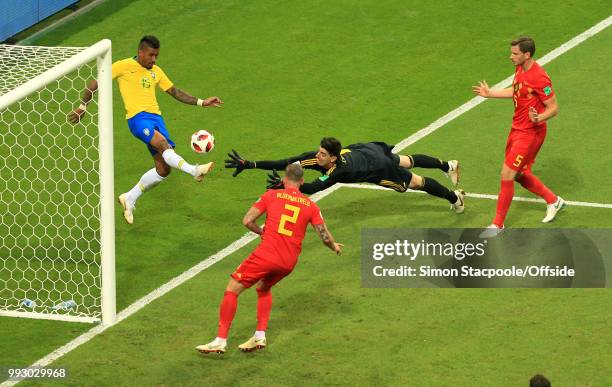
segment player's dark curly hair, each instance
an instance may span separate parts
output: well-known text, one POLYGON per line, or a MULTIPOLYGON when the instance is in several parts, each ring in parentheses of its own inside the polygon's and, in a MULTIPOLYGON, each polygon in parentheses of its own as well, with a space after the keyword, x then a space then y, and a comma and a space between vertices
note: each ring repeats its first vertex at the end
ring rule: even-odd
POLYGON ((339 160, 342 147, 340 141, 333 137, 326 137, 321 140, 320 145, 323 148, 329 152, 331 156, 336 156, 339 160))
POLYGON ((533 376, 530 381, 530 387, 551 387, 551 384, 549 380, 544 376, 540 374, 536 374, 538 375, 533 376))
POLYGON ((517 44, 519 48, 522 53, 530 52, 532 58, 535 52, 535 44, 534 40, 530 37, 526 36, 521 36, 511 42, 511 46, 516 46, 517 44))
POLYGON ((142 37, 139 43, 139 49, 145 48, 143 47, 146 46, 156 49, 160 49, 160 42, 158 38, 152 35, 147 35, 143 37, 142 37))

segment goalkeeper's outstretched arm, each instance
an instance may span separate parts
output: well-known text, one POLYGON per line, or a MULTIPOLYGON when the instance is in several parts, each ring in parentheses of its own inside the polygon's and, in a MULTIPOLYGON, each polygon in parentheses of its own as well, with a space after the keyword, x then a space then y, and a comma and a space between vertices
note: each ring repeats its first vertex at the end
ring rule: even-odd
POLYGON ((327 175, 324 175, 309 183, 305 183, 301 185, 300 190, 303 194, 311 195, 315 193, 326 189, 336 184, 336 181, 331 178, 327 175))
MULTIPOLYGON (((328 188, 334 185, 338 181, 336 181, 328 175, 324 175, 309 183, 305 183, 300 186, 300 192, 305 194, 310 195, 328 188)), ((283 182, 281 178, 274 169, 272 174, 268 174, 267 183, 267 189, 281 189, 284 187, 283 182)))
MULTIPOLYGON (((289 164, 305 160, 315 159, 316 152, 307 152, 300 155, 284 159, 271 161, 267 160, 259 161, 252 161, 242 158, 235 149, 227 155, 230 158, 225 160, 225 168, 235 168, 233 175, 235 177, 246 169, 280 170, 284 170, 289 164)), ((316 167, 316 162, 311 165, 303 165, 304 168, 312 168, 316 167)))

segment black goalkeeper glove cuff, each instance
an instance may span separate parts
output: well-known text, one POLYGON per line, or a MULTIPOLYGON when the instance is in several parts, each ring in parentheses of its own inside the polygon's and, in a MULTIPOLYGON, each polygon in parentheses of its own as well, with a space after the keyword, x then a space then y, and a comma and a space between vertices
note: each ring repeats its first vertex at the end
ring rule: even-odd
POLYGON ((245 169, 251 169, 255 168, 255 163, 251 161, 244 159, 238 154, 236 150, 232 149, 232 153, 228 153, 229 159, 225 159, 225 168, 234 168, 235 170, 232 177, 236 177, 239 174, 245 169))

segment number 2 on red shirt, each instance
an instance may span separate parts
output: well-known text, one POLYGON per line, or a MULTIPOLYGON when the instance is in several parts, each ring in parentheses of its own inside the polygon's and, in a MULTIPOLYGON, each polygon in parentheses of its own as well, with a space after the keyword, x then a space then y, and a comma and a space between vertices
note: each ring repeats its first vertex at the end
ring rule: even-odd
POLYGON ((294 206, 289 204, 285 204, 284 208, 290 212, 291 212, 291 215, 285 214, 281 215, 281 219, 280 220, 278 229, 278 233, 284 235, 291 237, 293 235, 293 231, 289 230, 285 228, 287 222, 294 224, 296 223, 301 209, 300 207, 294 206))

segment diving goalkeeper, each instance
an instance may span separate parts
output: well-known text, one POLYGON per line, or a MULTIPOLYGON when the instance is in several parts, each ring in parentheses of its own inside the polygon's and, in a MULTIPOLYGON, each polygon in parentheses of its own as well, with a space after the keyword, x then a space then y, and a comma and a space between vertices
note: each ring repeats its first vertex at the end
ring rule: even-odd
POLYGON ((301 192, 309 195, 328 188, 337 183, 351 183, 368 182, 401 192, 405 192, 409 189, 424 191, 431 195, 448 200, 455 213, 462 213, 464 209, 464 192, 460 190, 451 191, 432 178, 420 176, 408 170, 415 167, 443 170, 455 186, 459 183, 459 164, 458 160, 443 161, 427 155, 397 155, 392 152, 393 147, 383 142, 357 143, 344 148, 336 138, 326 137, 321 140, 319 150, 305 153, 297 156, 275 161, 251 161, 244 159, 234 150, 228 155, 229 159, 225 160, 225 167, 235 169, 233 176, 235 177, 245 169, 254 169, 275 170, 268 179, 268 188, 282 188, 282 183, 275 171, 282 170, 289 164, 298 163, 305 169, 315 169, 323 175, 309 183, 304 183, 300 188, 301 192))

